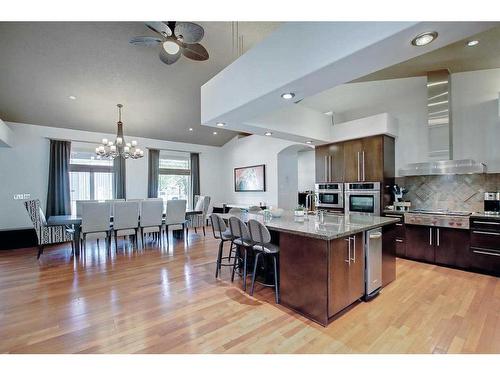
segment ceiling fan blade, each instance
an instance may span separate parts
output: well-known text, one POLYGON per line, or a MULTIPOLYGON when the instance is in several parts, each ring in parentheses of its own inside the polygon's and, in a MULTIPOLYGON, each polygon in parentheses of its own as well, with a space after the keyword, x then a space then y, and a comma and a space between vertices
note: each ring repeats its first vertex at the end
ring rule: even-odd
POLYGON ((150 47, 159 45, 162 41, 163 40, 157 37, 145 36, 139 36, 132 38, 130 41, 131 44, 137 45, 150 47))
POLYGON ((165 37, 168 37, 172 35, 172 31, 164 22, 154 21, 152 22, 146 22, 145 25, 150 29, 156 32, 165 37))
POLYGON ((209 55, 207 51, 201 44, 183 44, 181 49, 184 56, 190 59, 198 61, 203 61, 208 60, 209 56, 209 55))
POLYGON ((195 23, 189 22, 176 22, 174 32, 175 36, 179 39, 184 43, 191 44, 197 43, 203 39, 204 33, 204 29, 199 25, 195 23))
POLYGON ((180 51, 176 54, 170 54, 166 52, 164 52, 166 51, 162 48, 161 47, 159 56, 161 61, 166 64, 169 65, 170 65, 174 63, 179 59, 181 55, 181 51, 179 50, 180 51))

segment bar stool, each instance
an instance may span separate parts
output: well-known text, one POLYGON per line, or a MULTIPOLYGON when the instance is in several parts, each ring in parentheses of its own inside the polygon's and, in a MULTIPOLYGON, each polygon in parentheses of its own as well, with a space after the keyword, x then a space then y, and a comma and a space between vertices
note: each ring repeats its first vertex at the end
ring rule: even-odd
POLYGON ((230 259, 230 257, 223 257, 223 248, 224 242, 231 241, 230 251, 230 255, 231 253, 233 245, 233 237, 227 227, 224 221, 218 214, 212 213, 210 216, 214 238, 220 239, 219 248, 217 259, 216 268, 216 272, 215 277, 217 278, 221 270, 221 266, 232 266, 231 262, 223 263, 222 260, 225 259, 230 259))
POLYGON ((254 243, 252 247, 256 254, 254 262, 254 267, 250 295, 253 295, 258 263, 260 257, 272 257, 274 269, 274 284, 262 284, 266 286, 271 286, 275 288, 275 298, 277 305, 279 302, 279 289, 277 259, 280 251, 279 246, 270 243, 271 239, 270 233, 266 226, 256 220, 252 219, 248 221, 248 226, 251 238, 254 243))
POLYGON ((236 268, 241 268, 241 265, 238 265, 238 260, 243 262, 243 290, 246 290, 247 266, 248 249, 251 249, 254 244, 251 238, 247 227, 243 221, 237 217, 233 216, 229 218, 229 226, 231 234, 233 237, 233 244, 237 245, 238 252, 239 256, 235 253, 234 260, 231 281, 234 282, 234 276, 236 268), (242 258, 241 251, 243 248, 244 253, 242 258))

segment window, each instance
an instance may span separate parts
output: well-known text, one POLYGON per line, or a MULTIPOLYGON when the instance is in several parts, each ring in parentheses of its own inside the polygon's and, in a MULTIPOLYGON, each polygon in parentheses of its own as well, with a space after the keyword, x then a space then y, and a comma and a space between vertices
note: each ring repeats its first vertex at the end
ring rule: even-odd
POLYGON ((165 201, 175 199, 180 199, 187 200, 188 204, 190 204, 191 188, 190 184, 191 180, 190 161, 190 154, 181 152, 169 151, 160 151, 159 172, 158 197, 161 197, 165 201))
POLYGON ((70 160, 70 185, 71 207, 72 213, 76 213, 76 200, 102 200, 113 199, 113 181, 112 160, 107 160, 98 158, 93 151, 90 151, 83 148, 73 147, 70 160))

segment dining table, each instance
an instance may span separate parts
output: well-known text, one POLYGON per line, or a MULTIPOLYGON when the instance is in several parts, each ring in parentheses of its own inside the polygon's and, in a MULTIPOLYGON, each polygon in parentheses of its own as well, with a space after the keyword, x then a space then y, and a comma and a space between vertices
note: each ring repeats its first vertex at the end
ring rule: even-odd
MULTIPOLYGON (((50 216, 47 220, 47 226, 64 226, 69 227, 73 229, 74 254, 77 259, 80 255, 80 241, 81 233, 82 217, 75 215, 71 214, 69 215, 54 215, 50 216)), ((203 211, 197 210, 187 210, 185 216, 187 221, 190 216, 204 213, 203 211)), ((112 215, 110 218, 110 223, 114 222, 112 215)), ((165 220, 166 214, 163 214, 163 221, 165 220)))

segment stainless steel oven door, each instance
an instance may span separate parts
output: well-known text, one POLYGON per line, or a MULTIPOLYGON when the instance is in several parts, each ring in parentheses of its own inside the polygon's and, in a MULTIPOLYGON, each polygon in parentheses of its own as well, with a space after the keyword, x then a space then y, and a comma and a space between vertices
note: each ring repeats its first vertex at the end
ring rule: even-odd
POLYGON ((368 191, 364 191, 362 190, 358 191, 352 190, 345 193, 346 201, 345 213, 348 214, 353 214, 351 213, 370 215, 380 216, 380 192, 368 191))
POLYGON ((316 190, 317 200, 317 208, 343 208, 343 195, 341 191, 316 190))

